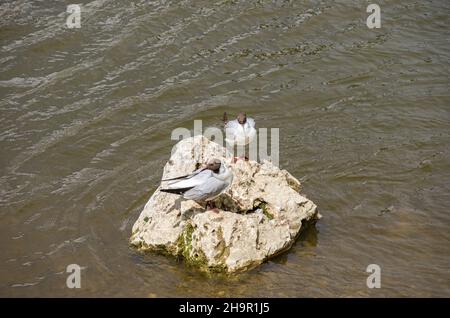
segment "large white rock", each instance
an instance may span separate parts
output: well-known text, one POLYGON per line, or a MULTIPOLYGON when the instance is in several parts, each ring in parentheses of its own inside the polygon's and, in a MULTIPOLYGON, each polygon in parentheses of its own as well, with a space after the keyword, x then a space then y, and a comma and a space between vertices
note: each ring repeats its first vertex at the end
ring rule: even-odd
POLYGON ((289 249, 304 227, 320 218, 316 205, 300 194, 301 186, 299 181, 286 171, 282 170, 268 162, 259 163, 241 160, 234 164, 230 163, 230 156, 226 149, 202 136, 181 140, 174 148, 173 154, 164 168, 163 179, 188 174, 212 157, 224 158, 232 168, 234 175, 232 186, 215 201, 220 212, 207 211, 194 201, 183 199, 178 195, 161 192, 157 189, 144 208, 133 227, 130 241, 132 245, 143 251, 162 251, 174 255, 182 255, 187 262, 196 266, 205 271, 236 272, 254 267, 271 257, 289 249))

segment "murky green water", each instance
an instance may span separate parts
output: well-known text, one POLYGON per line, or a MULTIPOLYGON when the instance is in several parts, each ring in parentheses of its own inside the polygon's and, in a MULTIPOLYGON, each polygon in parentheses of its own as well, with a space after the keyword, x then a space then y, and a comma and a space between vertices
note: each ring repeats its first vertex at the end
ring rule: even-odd
POLYGON ((450 97, 449 90, 450 50, 450 3, 444 0, 426 1, 376 1, 381 7, 382 29, 367 29, 366 22, 368 1, 138 1, 96 0, 82 4, 81 29, 65 28, 67 1, 5 1, 0 3, 0 149, 0 296, 226 296, 320 297, 325 296, 450 296, 450 97), (175 142, 169 137, 175 127, 193 128, 193 119, 204 119, 204 125, 219 125, 223 111, 234 113, 242 109, 256 119, 258 127, 280 127, 280 165, 302 181, 305 194, 317 204, 324 219, 303 234, 291 251, 247 273, 229 278, 203 276, 174 258, 157 255, 141 255, 127 245, 132 225, 160 180, 163 167, 175 142), (82 289, 74 290, 66 288, 66 266, 73 263, 82 266, 82 289), (382 289, 367 289, 365 267, 373 263, 381 265, 382 289))

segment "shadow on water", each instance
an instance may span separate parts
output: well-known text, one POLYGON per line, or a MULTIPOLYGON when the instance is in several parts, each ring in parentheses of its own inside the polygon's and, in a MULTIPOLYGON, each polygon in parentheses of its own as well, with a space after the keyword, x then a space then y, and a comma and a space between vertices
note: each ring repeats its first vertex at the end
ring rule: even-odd
POLYGON ((272 262, 278 264, 285 264, 288 262, 290 254, 295 252, 300 249, 307 248, 312 248, 316 247, 318 243, 318 239, 319 231, 317 227, 315 222, 311 224, 307 224, 303 230, 300 233, 298 237, 289 250, 286 251, 274 257, 269 259, 268 262, 272 262))

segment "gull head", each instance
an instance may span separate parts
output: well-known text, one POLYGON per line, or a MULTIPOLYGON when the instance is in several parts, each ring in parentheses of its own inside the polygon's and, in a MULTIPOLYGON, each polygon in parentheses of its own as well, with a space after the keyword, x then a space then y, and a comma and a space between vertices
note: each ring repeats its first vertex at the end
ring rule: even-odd
POLYGON ((210 170, 217 173, 220 169, 222 164, 222 161, 220 159, 212 158, 213 159, 209 159, 206 165, 206 169, 210 170))
POLYGON ((245 113, 239 113, 237 117, 237 119, 239 123, 239 124, 244 125, 246 123, 247 119, 247 117, 245 113))

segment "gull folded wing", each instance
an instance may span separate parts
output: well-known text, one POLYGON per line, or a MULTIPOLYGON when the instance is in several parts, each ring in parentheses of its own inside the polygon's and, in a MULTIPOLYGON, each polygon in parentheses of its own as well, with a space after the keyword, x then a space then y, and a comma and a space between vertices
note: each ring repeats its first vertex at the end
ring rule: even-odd
POLYGON ((227 188, 228 184, 227 182, 218 179, 212 176, 203 183, 197 186, 196 186, 184 193, 184 198, 197 201, 201 201, 213 198, 218 195, 227 188))

